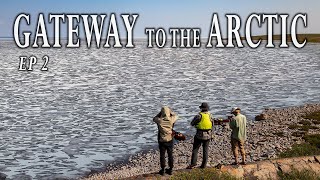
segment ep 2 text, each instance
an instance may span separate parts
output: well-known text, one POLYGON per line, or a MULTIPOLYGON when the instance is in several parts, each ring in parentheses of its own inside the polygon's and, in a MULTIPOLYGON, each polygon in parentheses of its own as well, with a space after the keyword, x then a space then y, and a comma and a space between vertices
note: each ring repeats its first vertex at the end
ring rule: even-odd
MULTIPOLYGON (((32 71, 34 67, 38 62, 38 58, 37 57, 32 55, 33 56, 27 57, 29 56, 20 56, 19 69, 19 71, 32 71)), ((46 55, 42 57, 43 63, 42 61, 42 66, 40 70, 43 71, 48 71, 48 67, 47 66, 49 62, 49 57, 46 55)))

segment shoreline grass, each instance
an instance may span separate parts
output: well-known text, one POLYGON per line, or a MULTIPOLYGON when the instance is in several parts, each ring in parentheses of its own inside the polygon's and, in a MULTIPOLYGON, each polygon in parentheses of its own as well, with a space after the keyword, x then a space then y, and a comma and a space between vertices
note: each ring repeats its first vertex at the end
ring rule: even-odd
POLYGON ((238 180, 238 178, 234 177, 227 173, 224 173, 214 168, 207 168, 203 169, 194 169, 188 172, 179 172, 170 177, 170 180, 176 180, 189 179, 193 179, 210 180, 212 179, 217 180, 238 180))
POLYGON ((298 124, 289 125, 288 129, 298 129, 299 131, 294 132, 293 131, 292 136, 298 137, 302 137, 302 139, 306 141, 300 144, 294 144, 291 149, 287 149, 287 150, 279 154, 279 158, 297 157, 302 156, 320 155, 320 134, 308 134, 309 129, 319 129, 317 126, 313 126, 312 123, 316 125, 320 123, 320 112, 315 112, 301 117, 305 119, 305 120, 300 121, 298 124))
POLYGON ((315 121, 319 121, 320 123, 320 112, 316 112, 312 113, 308 114, 309 115, 302 116, 302 118, 315 121))
POLYGON ((320 180, 320 178, 315 172, 310 170, 304 169, 300 171, 295 169, 293 169, 289 172, 291 173, 285 173, 281 171, 278 171, 278 176, 280 180, 320 180))
MULTIPOLYGON (((218 180, 231 180, 248 179, 252 179, 250 178, 250 174, 244 176, 246 177, 242 178, 238 178, 233 176, 228 173, 219 171, 218 169, 212 168, 207 168, 205 169, 194 169, 190 171, 184 171, 178 172, 171 176, 169 180, 182 180, 186 179, 195 180, 213 180, 211 179, 218 180)), ((317 174, 317 173, 311 170, 307 169, 298 170, 293 168, 292 167, 290 171, 286 173, 280 170, 276 172, 279 180, 299 180, 303 179, 314 180, 320 180, 320 178, 317 174)), ((156 178, 159 179, 161 178, 156 178)))

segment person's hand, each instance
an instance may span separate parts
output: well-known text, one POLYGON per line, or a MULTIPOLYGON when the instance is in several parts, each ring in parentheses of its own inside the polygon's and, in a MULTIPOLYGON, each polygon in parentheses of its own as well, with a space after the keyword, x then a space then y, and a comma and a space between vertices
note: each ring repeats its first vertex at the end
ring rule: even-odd
POLYGON ((179 141, 184 141, 186 138, 183 134, 178 132, 178 133, 175 134, 174 138, 179 141))
POLYGON ((211 138, 211 139, 209 140, 214 141, 215 137, 215 134, 212 133, 211 138))

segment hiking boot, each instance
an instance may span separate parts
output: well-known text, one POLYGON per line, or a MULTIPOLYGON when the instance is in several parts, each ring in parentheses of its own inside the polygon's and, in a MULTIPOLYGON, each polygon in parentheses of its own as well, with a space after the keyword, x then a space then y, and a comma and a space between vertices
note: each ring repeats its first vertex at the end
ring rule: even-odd
POLYGON ((234 162, 230 165, 239 165, 239 163, 238 162, 234 162))
POLYGON ((242 165, 246 165, 248 163, 244 162, 239 163, 242 165))
POLYGON ((206 166, 202 165, 199 167, 202 169, 206 168, 206 166))
POLYGON ((166 174, 171 175, 172 175, 172 168, 167 169, 165 170, 166 174))
POLYGON ((161 169, 159 172, 160 175, 164 175, 165 171, 164 169, 161 169))
POLYGON ((192 169, 196 167, 195 163, 193 166, 192 164, 190 165, 185 169, 192 169))

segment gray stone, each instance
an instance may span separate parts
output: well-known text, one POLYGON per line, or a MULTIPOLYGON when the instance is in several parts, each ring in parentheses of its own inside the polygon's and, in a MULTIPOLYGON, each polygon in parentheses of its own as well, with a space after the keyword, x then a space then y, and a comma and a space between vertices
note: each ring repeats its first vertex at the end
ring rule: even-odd
POLYGON ((5 180, 7 176, 5 174, 1 173, 0 174, 0 180, 5 180))

